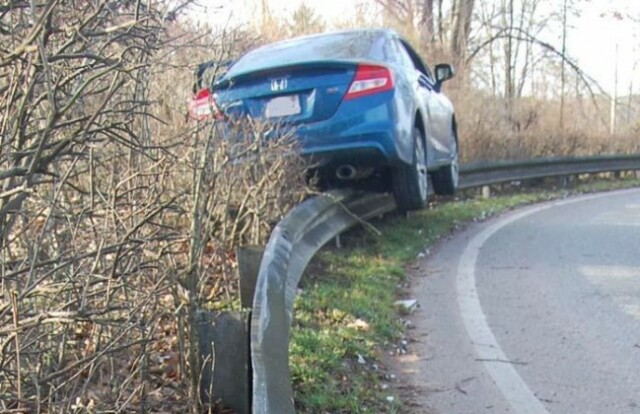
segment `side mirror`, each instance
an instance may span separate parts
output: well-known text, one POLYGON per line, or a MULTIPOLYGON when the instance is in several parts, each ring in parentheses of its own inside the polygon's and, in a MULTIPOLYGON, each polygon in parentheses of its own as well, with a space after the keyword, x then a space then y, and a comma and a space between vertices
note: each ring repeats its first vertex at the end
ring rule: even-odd
POLYGON ((437 64, 435 67, 435 71, 436 83, 440 84, 454 77, 454 70, 452 65, 448 64, 437 64))

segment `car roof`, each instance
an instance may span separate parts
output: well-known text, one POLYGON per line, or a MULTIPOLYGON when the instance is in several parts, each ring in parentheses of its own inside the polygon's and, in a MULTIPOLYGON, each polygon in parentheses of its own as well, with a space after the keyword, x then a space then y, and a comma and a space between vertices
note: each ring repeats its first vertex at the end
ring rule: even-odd
POLYGON ((268 44, 249 51, 235 62, 229 69, 224 77, 229 78, 260 70, 265 70, 276 67, 314 62, 339 61, 378 61, 385 60, 385 40, 397 34, 391 29, 376 29, 368 28, 337 31, 301 36, 268 44))

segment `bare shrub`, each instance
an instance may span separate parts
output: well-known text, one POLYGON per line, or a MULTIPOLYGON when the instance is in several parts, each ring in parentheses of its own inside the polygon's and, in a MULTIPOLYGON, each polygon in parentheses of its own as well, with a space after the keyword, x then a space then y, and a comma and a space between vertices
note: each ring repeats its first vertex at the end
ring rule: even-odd
POLYGON ((0 7, 0 138, 0 253, 0 411, 60 413, 110 411, 198 410, 197 384, 199 369, 188 320, 197 307, 218 307, 235 299, 234 246, 245 243, 263 243, 271 224, 303 196, 302 165, 288 133, 267 140, 274 126, 261 126, 239 119, 234 141, 226 139, 207 123, 194 124, 185 122, 186 101, 191 89, 194 50, 203 55, 234 54, 235 39, 191 32, 170 21, 177 11, 155 2, 83 1, 59 1, 37 3, 17 1, 0 7))

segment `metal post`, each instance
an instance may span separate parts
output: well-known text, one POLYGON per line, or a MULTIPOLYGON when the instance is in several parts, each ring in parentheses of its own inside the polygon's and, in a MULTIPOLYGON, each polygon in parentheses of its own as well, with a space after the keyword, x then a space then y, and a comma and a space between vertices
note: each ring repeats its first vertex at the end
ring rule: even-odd
POLYGON ((264 254, 265 246, 243 246, 236 249, 236 255, 238 263, 241 302, 243 308, 251 308, 253 304, 253 299, 260 266, 264 254))
POLYGON ((200 311, 197 315, 197 322, 198 344, 202 367, 200 386, 201 398, 205 406, 216 407, 219 401, 225 408, 233 409, 237 414, 251 414, 251 375, 249 331, 250 312, 229 312, 217 313, 206 311, 200 311))

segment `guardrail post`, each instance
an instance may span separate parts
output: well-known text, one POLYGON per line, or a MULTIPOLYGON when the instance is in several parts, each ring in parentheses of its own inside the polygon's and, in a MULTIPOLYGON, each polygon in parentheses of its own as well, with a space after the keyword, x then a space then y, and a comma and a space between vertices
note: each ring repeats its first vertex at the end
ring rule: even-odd
POLYGON ((576 179, 576 175, 565 175, 560 177, 560 186, 563 188, 567 188, 574 187, 575 185, 576 179))
MULTIPOLYGON (((213 407, 220 401, 225 408, 230 408, 239 414, 251 414, 252 374, 250 359, 250 324, 251 314, 250 310, 231 312, 211 312, 202 310, 198 313, 196 328, 198 332, 200 357, 202 366, 201 400, 213 407)), ((264 254, 264 246, 243 246, 236 249, 242 309, 251 309, 260 265, 264 254)))
POLYGON ((253 299, 261 262, 265 251, 265 246, 241 246, 236 249, 236 255, 238 263, 241 302, 243 308, 251 308, 253 304, 253 299))
POLYGON ((198 344, 202 367, 201 383, 200 388, 201 400, 214 408, 220 401, 225 408, 233 409, 237 414, 251 414, 251 374, 249 332, 250 315, 249 311, 215 313, 208 311, 200 311, 197 315, 198 344))

